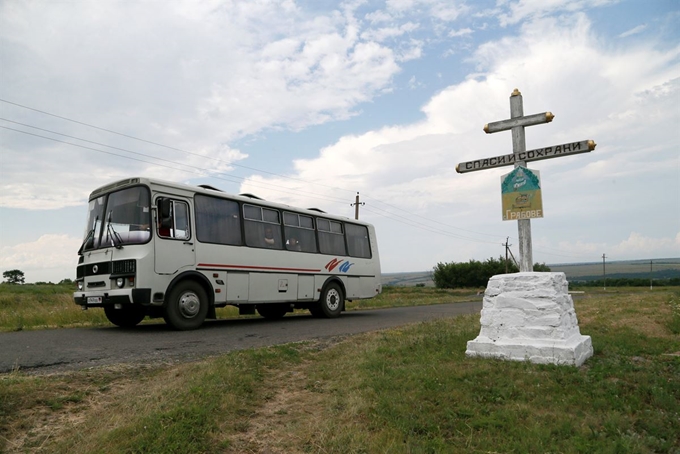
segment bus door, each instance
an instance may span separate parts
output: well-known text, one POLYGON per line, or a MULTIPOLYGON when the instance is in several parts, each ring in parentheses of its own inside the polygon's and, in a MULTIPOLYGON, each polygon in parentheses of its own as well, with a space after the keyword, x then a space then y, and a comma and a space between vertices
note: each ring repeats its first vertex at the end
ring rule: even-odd
POLYGON ((156 225, 155 248, 155 271, 160 274, 174 274, 183 268, 193 266, 195 262, 195 235, 191 230, 189 201, 176 197, 159 197, 156 201, 156 225))

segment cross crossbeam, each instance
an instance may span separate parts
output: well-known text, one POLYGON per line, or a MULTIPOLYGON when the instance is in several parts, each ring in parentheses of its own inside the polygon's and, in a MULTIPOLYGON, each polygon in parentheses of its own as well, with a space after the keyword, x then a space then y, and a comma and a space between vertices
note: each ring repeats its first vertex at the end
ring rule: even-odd
POLYGON ((511 165, 517 162, 529 162, 589 152, 595 149, 596 145, 593 140, 584 140, 579 142, 575 142, 537 149, 516 153, 478 160, 459 163, 456 167, 457 173, 463 173, 511 165))
POLYGON ((512 129, 514 127, 523 126, 530 126, 540 124, 549 123, 554 119, 554 115, 550 112, 543 113, 526 116, 493 122, 485 125, 483 129, 487 134, 499 132, 512 129))

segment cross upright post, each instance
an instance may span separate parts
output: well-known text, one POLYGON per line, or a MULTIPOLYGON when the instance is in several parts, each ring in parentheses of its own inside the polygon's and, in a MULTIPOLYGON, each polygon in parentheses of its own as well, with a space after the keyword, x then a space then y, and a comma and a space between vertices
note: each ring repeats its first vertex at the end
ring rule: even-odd
MULTIPOLYGON (((533 271, 532 245, 531 236, 531 226, 530 219, 518 219, 518 230, 520 257, 520 272, 529 272, 533 271)), ((518 125, 511 128, 512 137, 513 153, 517 156, 526 151, 526 147, 524 125, 518 125)), ((511 119, 523 117, 523 102, 522 95, 516 88, 510 96, 511 119)), ((514 167, 526 167, 526 161, 516 161, 514 167)))

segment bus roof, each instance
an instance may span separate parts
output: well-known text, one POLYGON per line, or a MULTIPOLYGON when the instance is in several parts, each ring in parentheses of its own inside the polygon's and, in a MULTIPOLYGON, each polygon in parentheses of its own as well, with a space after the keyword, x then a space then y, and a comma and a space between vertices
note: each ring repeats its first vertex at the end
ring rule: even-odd
POLYGON ((201 185, 195 186, 153 178, 143 177, 134 177, 116 181, 100 187, 94 190, 90 195, 89 200, 91 200, 102 195, 128 186, 145 185, 151 188, 160 187, 198 194, 203 194, 221 198, 225 198, 241 202, 285 210, 290 210, 316 217, 320 217, 344 221, 366 225, 371 225, 364 221, 351 219, 346 217, 329 214, 317 208, 302 208, 276 202, 267 201, 251 194, 244 194, 238 195, 226 193, 219 189, 205 185, 201 185))

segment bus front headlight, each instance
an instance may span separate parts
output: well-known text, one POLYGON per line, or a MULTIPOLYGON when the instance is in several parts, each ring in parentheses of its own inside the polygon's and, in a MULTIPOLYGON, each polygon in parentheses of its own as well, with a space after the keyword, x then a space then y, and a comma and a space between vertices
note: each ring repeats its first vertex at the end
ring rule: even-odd
POLYGON ((77 287, 79 291, 82 291, 84 287, 83 281, 78 281, 77 283, 77 287))
POLYGON ((116 279, 116 284, 118 288, 123 288, 125 284, 125 279, 121 277, 120 277, 116 279))

